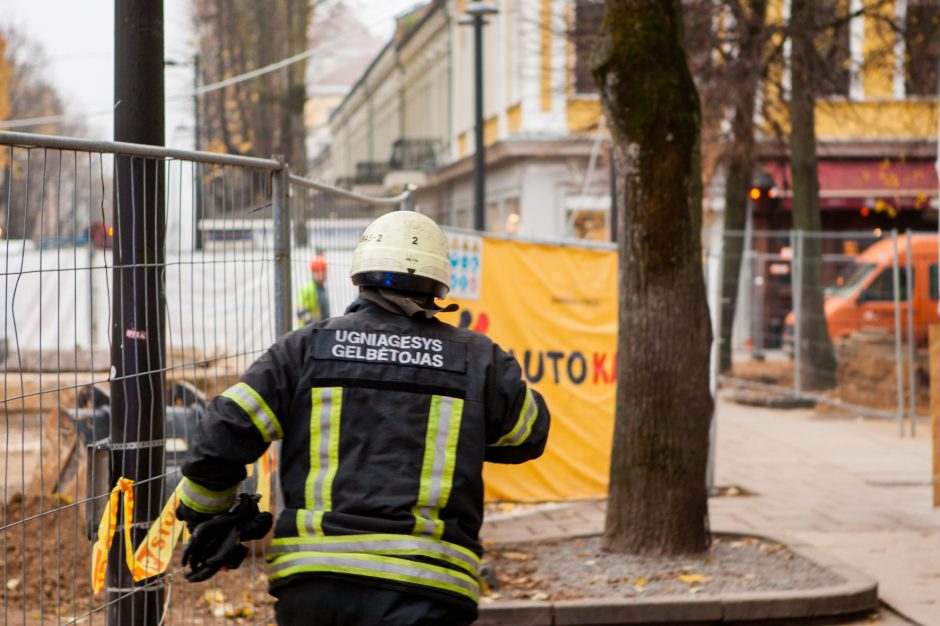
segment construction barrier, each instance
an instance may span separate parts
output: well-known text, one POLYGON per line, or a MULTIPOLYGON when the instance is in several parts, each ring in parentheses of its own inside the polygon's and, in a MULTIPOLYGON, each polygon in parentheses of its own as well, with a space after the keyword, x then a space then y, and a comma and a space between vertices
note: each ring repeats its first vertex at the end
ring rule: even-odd
POLYGON ((444 321, 484 333, 517 357, 526 379, 545 399, 552 416, 552 426, 545 454, 537 461, 519 466, 486 465, 486 497, 491 500, 524 501, 548 501, 606 497, 615 400, 617 311, 617 255, 613 249, 525 242, 450 232, 453 296, 449 299, 460 305, 460 311, 440 316, 444 321))

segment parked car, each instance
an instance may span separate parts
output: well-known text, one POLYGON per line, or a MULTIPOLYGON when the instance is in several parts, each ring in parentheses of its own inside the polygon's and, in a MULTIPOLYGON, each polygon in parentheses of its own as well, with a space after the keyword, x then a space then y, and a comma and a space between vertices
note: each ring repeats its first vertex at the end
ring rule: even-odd
MULTIPOLYGON (((895 328, 895 304, 893 266, 893 239, 882 239, 865 250, 839 274, 834 284, 825 289, 824 309, 830 337, 834 340, 842 338, 864 329, 884 329, 893 333, 895 328)), ((906 271, 907 255, 907 237, 897 238, 899 273, 900 324, 902 333, 906 337, 908 308, 912 305, 915 340, 919 343, 926 343, 928 325, 940 322, 938 311, 938 235, 919 234, 911 236, 912 282, 912 298, 908 300, 906 271)), ((783 343, 786 350, 792 351, 794 336, 794 314, 792 310, 786 317, 783 343)))

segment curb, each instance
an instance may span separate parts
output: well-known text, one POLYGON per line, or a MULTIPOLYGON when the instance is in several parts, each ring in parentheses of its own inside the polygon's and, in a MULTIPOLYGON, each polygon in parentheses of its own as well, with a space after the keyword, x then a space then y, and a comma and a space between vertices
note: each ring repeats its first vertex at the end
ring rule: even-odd
POLYGON ((791 395, 775 393, 739 392, 731 396, 731 401, 739 405, 751 406, 774 409, 801 409, 814 408, 817 403, 813 400, 807 398, 795 397, 791 395))
POLYGON ((844 578, 843 584, 816 589, 741 593, 693 599, 688 598, 614 599, 597 598, 546 602, 520 600, 500 602, 480 606, 478 626, 607 626, 637 624, 711 624, 816 618, 856 614, 876 609, 878 602, 877 581, 840 561, 806 544, 791 544, 769 536, 749 534, 751 536, 786 545, 789 550, 844 578))

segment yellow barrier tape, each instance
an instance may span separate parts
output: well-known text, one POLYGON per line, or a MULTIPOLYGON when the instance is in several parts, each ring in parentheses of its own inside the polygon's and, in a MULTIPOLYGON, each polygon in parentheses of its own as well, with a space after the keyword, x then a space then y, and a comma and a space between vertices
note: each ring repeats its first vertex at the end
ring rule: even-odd
MULTIPOLYGON (((136 582, 164 573, 168 567, 175 549, 181 538, 187 541, 188 535, 185 523, 177 519, 176 512, 179 502, 179 486, 173 493, 135 552, 129 532, 124 533, 126 564, 136 582)), ((121 477, 111 492, 108 504, 99 523, 97 537, 93 550, 92 568, 93 572, 93 588, 96 593, 104 588, 108 555, 116 530, 119 499, 123 493, 123 506, 125 525, 132 523, 134 509, 133 480, 121 477)), ((276 469, 277 460, 273 451, 269 450, 258 462, 258 491, 261 495, 265 510, 270 510, 271 494, 271 475, 276 469)))
MULTIPOLYGON (((101 591, 104 586, 108 555, 116 529, 119 498, 123 493, 123 502, 124 522, 127 527, 132 523, 134 505, 133 480, 121 477, 110 493, 108 504, 100 521, 96 541, 93 547, 92 561, 93 588, 96 593, 101 591)), ((126 562, 130 571, 134 571, 134 555, 130 533, 124 532, 126 562)))
POLYGON ((136 582, 165 572, 169 565, 174 550, 186 524, 177 519, 175 513, 179 502, 178 487, 164 506, 158 518, 150 528, 146 537, 133 556, 135 564, 131 571, 136 582))

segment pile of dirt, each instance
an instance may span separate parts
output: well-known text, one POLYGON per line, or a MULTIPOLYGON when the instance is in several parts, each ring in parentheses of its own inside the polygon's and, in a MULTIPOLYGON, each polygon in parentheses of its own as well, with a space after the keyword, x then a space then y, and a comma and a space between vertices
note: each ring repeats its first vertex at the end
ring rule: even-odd
POLYGON ((3 552, 2 563, 3 602, 9 611, 15 613, 54 615, 66 618, 84 613, 104 600, 92 594, 91 567, 90 559, 92 543, 86 538, 83 507, 72 504, 65 504, 50 498, 26 498, 16 493, 4 507, 0 535, 0 548, 3 552))
MULTIPOLYGON (((885 332, 866 331, 854 334, 836 343, 836 353, 838 362, 837 379, 837 397, 844 402, 889 411, 896 410, 898 401, 897 382, 897 358, 896 345, 893 336, 885 332)), ((929 362, 924 351, 915 351, 914 376, 917 393, 916 404, 919 414, 927 414, 929 407, 929 362)), ((902 347, 902 381, 906 405, 909 401, 910 388, 907 362, 907 345, 902 347)))
MULTIPOLYGON (((3 509, 0 530, 0 584, 0 602, 12 624, 64 623, 91 612, 100 616, 108 600, 106 592, 93 593, 91 574, 92 542, 86 538, 84 512, 82 506, 68 505, 49 498, 26 498, 16 493, 3 509)), ((260 544, 238 570, 221 573, 204 583, 192 584, 184 579, 180 561, 182 549, 178 546, 163 584, 169 601, 164 626, 190 626, 215 623, 253 623, 255 617, 273 615, 273 598, 268 595, 265 564, 260 544)), ((92 621, 98 624, 103 616, 92 621)))
MULTIPOLYGON (((883 331, 870 330, 856 333, 835 343, 834 347, 837 361, 836 388, 822 394, 849 404, 892 412, 897 410, 898 401, 897 382, 897 356, 895 340, 891 334, 883 331)), ((794 363, 792 359, 770 361, 752 360, 735 362, 727 378, 757 383, 786 391, 794 388, 794 363)), ((916 412, 920 415, 929 415, 929 360, 925 349, 916 349, 914 357, 914 384, 916 391, 916 412)), ((910 405, 910 382, 907 346, 902 344, 902 380, 905 407, 910 405)))

